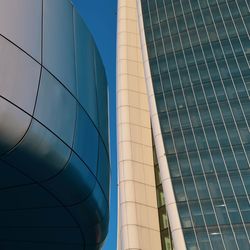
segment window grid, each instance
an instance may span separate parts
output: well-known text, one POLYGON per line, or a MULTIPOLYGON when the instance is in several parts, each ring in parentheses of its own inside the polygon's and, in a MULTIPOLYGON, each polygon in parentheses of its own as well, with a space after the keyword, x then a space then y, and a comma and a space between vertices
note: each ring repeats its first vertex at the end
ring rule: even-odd
MULTIPOLYGON (((202 51, 202 55, 208 72, 214 95, 215 93, 216 102, 218 106, 220 114, 222 118, 222 123, 226 132, 227 138, 229 142, 229 146, 233 154, 234 160, 236 163, 241 183, 243 186, 246 197, 249 204, 249 199, 247 191, 242 176, 241 171, 238 165, 237 159, 235 155, 233 146, 236 146, 231 140, 222 111, 220 104, 216 95, 215 87, 213 86, 214 80, 212 80, 211 73, 207 64, 200 37, 193 13, 191 10, 192 15, 195 25, 195 29, 197 33, 197 37, 199 41, 199 45, 202 51)), ((236 94, 236 98, 238 101, 246 124, 249 132, 249 127, 242 104, 235 86, 236 84, 235 79, 232 75, 228 63, 228 59, 226 55, 220 39, 218 39, 221 48, 223 53, 225 63, 231 79, 236 94)), ((231 41, 232 37, 228 33, 221 11, 218 0, 212 5, 218 5, 219 12, 222 18, 223 27, 225 28, 227 38, 230 44, 231 48, 233 52, 233 58, 235 59, 242 81, 245 86, 246 92, 249 98, 248 90, 243 77, 241 69, 240 69, 238 60, 239 56, 235 54, 231 41)), ((238 126, 238 121, 235 117, 230 103, 233 100, 229 98, 226 90, 224 85, 222 85, 229 108, 231 112, 231 116, 233 117, 233 123, 237 131, 237 135, 240 140, 245 156, 249 164, 248 154, 247 155, 238 126)), ((181 79, 179 68, 177 68, 178 73, 178 77, 180 81, 181 89, 183 95, 184 93, 185 105, 187 109, 189 120, 191 127, 192 133, 194 137, 195 143, 203 171, 203 174, 206 178, 206 173, 204 172, 203 165, 198 148, 195 134, 190 117, 189 110, 190 107, 188 106, 186 101, 184 89, 182 85, 183 83, 181 79)), ((217 140, 221 154, 223 158, 224 165, 227 166, 222 149, 215 125, 213 121, 213 117, 210 111, 208 103, 209 103, 206 98, 206 93, 203 86, 201 86, 209 112, 209 116, 212 122, 212 124, 217 140)), ((170 134, 173 142, 174 152, 177 152, 176 148, 176 144, 173 133, 171 128, 172 126, 170 122, 169 115, 167 108, 166 96, 164 92, 163 98, 165 106, 167 118, 169 125, 171 133, 170 134)), ((238 210, 241 211, 238 202, 232 181, 230 176, 230 172, 226 167, 226 174, 229 180, 232 191, 233 189, 234 199, 236 202, 238 210)), ((215 164, 212 157, 204 125, 203 124, 199 108, 198 109, 198 113, 202 126, 201 126, 206 139, 206 142, 213 165, 215 164)), ((180 119, 179 111, 180 110, 176 109, 179 124, 181 124, 180 128, 181 130, 182 140, 184 141, 185 147, 186 152, 190 152, 187 150, 186 139, 183 133, 182 123, 180 119)), ((240 36, 236 28, 235 23, 230 8, 228 7, 237 35, 239 41, 244 52, 244 49, 240 39, 240 36)), ((234 236, 235 242, 239 250, 239 247, 229 215, 227 210, 227 215, 230 221, 230 226, 234 236)), ((224 79, 221 74, 217 59, 215 59, 216 68, 217 68, 221 83, 224 79)), ((214 42, 207 36, 211 47, 214 58, 215 58, 215 52, 212 46, 214 42)), ((218 178, 216 169, 214 167, 214 172, 220 188, 221 193, 223 194, 220 183, 218 178)), ((190 36, 188 32, 189 42, 191 43, 191 47, 192 53, 195 59, 195 54, 190 36)), ((198 74, 200 82, 204 83, 203 82, 199 70, 197 63, 195 62, 196 67, 198 74)), ((194 92, 193 86, 191 85, 192 92, 194 95, 195 103, 194 108, 195 106, 199 107, 194 92)), ((164 90, 163 83, 161 74, 159 74, 162 93, 164 90)), ((158 56, 156 62, 158 72, 161 72, 158 56)), ((172 93, 174 93, 173 88, 172 77, 170 74, 170 82, 172 93)), ((163 48, 166 53, 165 46, 163 39, 161 27, 160 28, 161 38, 163 42, 163 48)), ((207 0, 208 7, 214 22, 214 18, 211 11, 211 6, 208 5, 210 4, 207 0)), ((247 28, 242 15, 240 17, 246 30, 247 32, 247 28)), ((155 53, 157 56, 156 42, 157 41, 153 40, 155 53)), ((149 16, 151 25, 151 29, 153 37, 155 36, 152 29, 152 22, 150 14, 149 16)), ((188 68, 188 64, 185 53, 184 55, 185 63, 187 70, 188 68)), ((180 164, 177 154, 177 163, 180 173, 181 172, 180 164)), ((171 36, 170 40, 172 49, 174 49, 173 40, 171 36)), ((244 223, 243 224, 245 231, 249 242, 249 237, 244 223)), ((249 62, 247 58, 246 53, 243 54, 249 67, 249 62)), ((214 30, 219 38, 218 31, 215 24, 214 30)), ((179 33, 178 34, 180 40, 181 48, 183 48, 182 41, 179 33)), ((156 8, 157 19, 160 20, 159 16, 158 9, 156 8)), ((178 65, 175 52, 174 54, 175 64, 178 65)), ((177 103, 174 94, 173 98, 175 104, 177 108, 177 103)), ((190 71, 187 71, 190 82, 191 83, 190 71)), ((184 184, 184 189, 186 199, 188 202, 187 195, 184 184)), ((181 176, 181 180, 182 186, 184 183, 182 173, 181 176)), ((206 187, 210 193, 209 187, 206 180, 206 187)), ((172 4, 174 13, 176 12, 173 2, 172 4)), ((209 34, 206 25, 205 30, 207 35, 209 34)), ((193 173, 191 169, 192 179, 195 180, 193 173)), ((190 207, 188 204, 189 214, 191 216, 190 207)), ((163 2, 164 7, 166 14, 166 9, 165 2, 163 2)), ((196 231, 195 234, 196 241, 198 244, 197 238, 196 231)), ((204 18, 202 11, 201 13, 202 20, 204 18)), ((189 165, 192 165, 188 156, 189 165)), ((186 19, 184 17, 185 24, 187 28, 186 19)), ((183 7, 181 2, 181 8, 183 13, 183 7)), ((241 218, 244 222, 241 212, 240 213, 241 218)), ((199 8, 201 9, 200 3, 198 1, 199 8)), ((157 7, 157 1, 155 2, 155 7, 157 7)), ((196 184, 195 189, 198 195, 196 184)), ((240 13, 240 9, 238 6, 238 12, 240 13)), ((177 30, 179 31, 179 28, 177 24, 177 30)), ((170 30, 169 23, 168 24, 169 31, 170 30)), ((191 6, 190 0, 188 3, 191 6)), ((147 3, 149 8, 149 2, 147 2, 147 3)), ((169 68, 167 68, 168 72, 169 74, 169 68)), ((211 194, 209 193, 211 201, 211 194)), ((166 57, 166 63, 168 63, 166 57)), ((201 205, 199 201, 200 209, 201 205)), ((205 222, 205 220, 203 214, 203 218, 205 222)), ((248 2, 247 5, 249 10, 248 2)), ((226 2, 227 6, 229 4, 226 2)), ((222 196, 223 200, 224 198, 222 194, 222 196)), ((192 6, 190 9, 192 10, 192 6)), ((250 35, 246 33, 249 36, 250 35)))
MULTIPOLYGON (((205 177, 206 186, 209 194, 210 200, 212 200, 208 183, 207 184, 206 176, 202 162, 199 152, 199 150, 197 144, 196 137, 193 129, 191 127, 192 131, 195 141, 196 147, 198 152, 199 160, 201 163, 202 171, 205 177)), ((212 249, 212 244, 210 239, 208 231, 207 232, 207 236, 211 247, 212 249)), ((191 124, 191 122, 190 115, 188 111, 189 120, 191 124)), ((221 238, 223 246, 225 247, 225 245, 223 241, 223 238, 221 238)), ((185 94, 184 96, 185 104, 187 107, 187 103, 185 99, 185 94)), ((191 82, 191 78, 188 70, 189 79, 191 82)), ((198 73, 200 81, 201 81, 201 78, 198 70, 198 73)), ((186 59, 184 54, 184 56, 185 62, 187 66, 187 64, 186 59)), ((217 226, 218 224, 218 219, 216 215, 217 226)), ((187 25, 186 22, 185 17, 184 19, 185 25, 187 25)), ((181 47, 183 47, 182 45, 182 41, 180 38, 181 43, 181 47)), ((177 62, 176 57, 175 55, 175 63, 177 62)), ((215 210, 214 206, 213 209, 216 216, 215 210)), ((206 144, 208 145, 207 138, 206 140, 206 144)), ((189 38, 191 44, 191 40, 190 37, 189 38)), ((197 101, 195 100, 197 107, 197 101)), ((201 212, 203 213, 203 211, 201 208, 201 212)), ((220 235, 221 233, 220 229, 219 227, 220 235)), ((206 133, 204 133, 205 135, 206 138, 206 133)), ((179 72, 179 76, 180 78, 180 74, 179 72)), ((174 10, 174 5, 173 8, 174 10)), ((177 28, 178 30, 178 25, 177 28)), ((181 83, 181 78, 180 81, 181 83)), ((187 35, 189 36, 189 34, 187 35)), ((205 132, 204 130, 203 132, 205 132)), ((181 84, 182 86, 182 83, 181 84)), ((209 149, 209 146, 208 147, 209 149)), ((191 167, 191 164, 190 165, 191 167)), ((193 173, 192 174, 193 176, 193 173)), ((204 218, 204 215, 203 216, 204 218)))
MULTIPOLYGON (((187 195, 185 187, 185 185, 183 185, 183 179, 181 176, 182 188, 183 188, 186 199, 187 199, 187 195)), ((194 223, 192 219, 190 207, 188 206, 189 213, 191 220, 191 222, 194 228, 194 223)), ((150 1, 149 0, 145 0, 147 3, 148 8, 150 11, 150 4, 149 6, 150 1)), ((178 160, 177 161, 178 166, 179 172, 180 170, 180 164, 178 160)), ((195 233, 194 231, 194 233, 196 241, 197 242, 198 242, 197 237, 195 233)), ((169 119, 168 120, 169 126, 171 129, 171 124, 169 119)), ((150 23, 152 24, 151 17, 149 14, 150 23)), ((158 59, 157 61, 157 65, 158 69, 159 69, 158 59)), ((156 46, 154 46, 155 51, 157 54, 156 46)), ((166 101, 164 97, 165 108, 166 106, 166 101)), ((171 133, 172 141, 173 139, 173 134, 171 133)), ((161 83, 162 92, 163 91, 163 87, 161 83)), ((176 146, 174 142, 174 144, 174 149, 176 146)), ((161 75, 159 75, 159 76, 161 80, 161 75)), ((152 1, 151 2, 152 4, 152 1)), ((152 25, 151 26, 152 28, 152 25)), ((153 35, 154 37, 154 34, 153 35)))
MULTIPOLYGON (((250 202, 249 199, 247 191, 245 186, 244 183, 239 166, 238 167, 238 162, 235 156, 234 149, 233 151, 231 140, 228 132, 227 129, 225 121, 223 121, 224 125, 226 129, 227 136, 229 140, 230 144, 230 146, 232 150, 236 164, 237 164, 238 170, 243 186, 245 190, 246 196, 248 198, 248 202, 250 202)), ((249 160, 245 151, 242 140, 237 124, 235 120, 234 114, 233 112, 229 101, 228 98, 227 99, 229 106, 234 122, 236 126, 237 132, 241 141, 242 147, 243 145, 243 150, 247 158, 249 164, 249 160)), ((239 205, 237 201, 237 197, 235 193, 235 191, 234 194, 238 209, 242 219, 242 221, 244 221, 243 219, 239 205)), ((247 238, 248 238, 249 241, 249 238, 248 232, 245 226, 245 223, 243 223, 243 226, 245 230, 247 238)), ((228 175, 231 186, 233 187, 231 180, 230 175, 228 175)), ((223 117, 223 114, 221 109, 219 105, 219 109, 222 117, 223 117)), ((230 75, 233 82, 234 82, 234 80, 231 74, 230 69, 229 71, 230 75)), ((230 42, 230 38, 226 28, 227 35, 230 42)), ((229 67, 229 66, 226 59, 226 62, 228 69, 229 67)), ((232 45, 231 43, 232 51, 234 51, 232 45)), ((223 46, 221 44, 221 46, 223 50, 223 46)), ((244 115, 244 113, 243 109, 242 109, 243 113, 244 115)), ((246 121, 246 126, 248 124, 246 121)), ((220 68, 217 65, 218 69, 220 68)), ((244 83, 244 80, 242 76, 243 81, 244 83)), ((239 70, 240 68, 238 64, 239 70)), ((217 29, 216 32, 218 33, 217 29)), ((210 11, 211 13, 211 8, 210 11)), ((237 29, 236 30, 238 33, 237 29)), ((220 70, 219 73, 220 75, 220 70)), ((249 126, 248 129, 249 131, 249 126)), ((242 106, 240 107, 242 108, 242 106)), ((246 116, 245 119, 246 120, 246 116)), ((233 190, 234 191, 234 187, 233 190)), ((233 21, 233 18, 232 19, 233 21)), ((239 38, 239 35, 238 36, 239 38)), ((214 52, 213 53, 214 55, 214 52)), ((236 59, 236 56, 235 57, 236 59)), ((239 102, 240 104, 240 101, 239 102)))
MULTIPOLYGON (((226 28, 226 30, 227 34, 229 42, 230 42, 231 48, 238 67, 238 69, 240 69, 240 67, 237 58, 238 58, 235 54, 231 41, 231 40, 226 28)), ((238 41, 240 42, 242 49, 243 51, 244 49, 240 39, 240 35, 238 33, 237 26, 236 28, 234 20, 233 18, 229 7, 228 4, 227 4, 229 11, 231 15, 232 20, 234 24, 234 27, 237 33, 238 37, 238 41)), ((246 54, 244 53, 247 64, 248 62, 248 66, 250 69, 250 64, 248 60, 247 59, 246 54)), ((239 70, 243 82, 245 84, 244 78, 241 72, 241 70, 239 70)), ((230 70, 229 69, 229 73, 233 82, 234 82, 234 79, 231 74, 230 70)), ((243 111, 243 109, 239 98, 238 95, 237 95, 239 103, 240 103, 242 111, 243 111)), ((227 64, 228 70, 229 68, 229 66, 227 62, 226 57, 225 60, 227 64)), ((224 53, 224 51, 223 46, 222 46, 220 42, 221 47, 224 53)), ((244 22, 242 16, 241 17, 244 25, 246 24, 244 22)), ((236 93, 237 93, 235 86, 235 84, 232 85, 234 86, 236 93)), ((246 90, 247 90, 246 84, 245 86, 246 90)), ((247 121, 246 117, 244 117, 246 121, 247 121)), ((245 28, 247 32, 246 25, 245 27, 245 28)), ((250 97, 248 93, 248 98, 250 97)), ((229 104, 230 108, 232 107, 229 104)), ((237 4, 237 0, 235 3, 237 4)), ((245 33, 248 34, 248 32, 245 33)), ((220 8, 219 9, 221 12, 220 8)), ((225 22, 224 25, 225 27, 225 22)), ((249 130, 249 125, 248 128, 249 130)), ((248 36, 249 38, 249 35, 248 36)), ((244 112, 243 113, 244 115, 244 112)), ((247 125, 247 122, 246 123, 247 125)))
MULTIPOLYGON (((218 69, 220 68, 217 65, 218 69)), ((230 108, 231 110, 231 106, 229 105, 230 108)), ((239 135, 241 134, 238 131, 239 135)), ((233 82, 233 78, 231 77, 233 82)), ((231 111, 233 115, 232 109, 231 111)), ((238 130, 238 127, 236 126, 237 129, 238 130)), ((228 138, 231 138, 228 136, 228 138)), ((242 143, 242 145, 244 144, 242 143)), ((217 32, 217 29, 216 32, 217 32)), ((234 115, 233 118, 234 118, 234 115)), ((244 150, 244 147, 243 147, 244 150)), ((237 163, 237 160, 236 163, 237 163)), ((230 102, 228 101, 228 102, 230 102)), ((236 125, 236 123, 235 124, 236 125)), ((230 141, 230 139, 229 140, 230 141)), ((241 172, 239 171, 239 172, 241 172)), ((229 40, 230 40, 230 39, 229 40)), ((227 62, 226 62, 227 63, 227 62)), ((220 71, 219 71, 220 72, 220 71)), ((230 72, 230 71, 229 71, 230 72)), ((219 74, 220 74, 220 73, 219 74)), ((216 96, 216 95, 215 95, 216 96)), ((221 113, 222 113, 222 112, 221 113)), ((223 117, 223 116, 222 116, 223 117)), ((231 145, 230 145, 231 146, 231 145)))
MULTIPOLYGON (((244 51, 243 51, 236 55, 235 56, 238 58, 241 57, 245 57, 249 65, 249 63, 245 54, 244 51)), ((235 58, 233 54, 231 52, 228 56, 225 52, 225 56, 227 60, 233 59, 235 58)), ((212 64, 215 60, 215 58, 206 58, 206 60, 208 64, 212 64)), ((195 64, 193 61, 192 63, 188 63, 188 68, 191 68, 195 66, 195 64)), ((186 52, 186 51, 191 49, 191 47, 186 48, 188 49, 184 49, 180 51, 177 51, 177 54, 181 53, 182 51, 186 52)), ((203 61, 201 62, 198 61, 197 64, 201 66, 205 64, 203 61)), ((222 62, 226 59, 224 58, 220 58, 222 59, 217 59, 218 62, 222 62)), ((149 56, 150 59, 155 59, 156 61, 156 55, 152 56, 149 56)), ((177 70, 177 68, 169 69, 170 72, 173 72, 177 70)), ((204 47, 204 45, 210 45, 210 43, 202 43, 201 46, 204 47)), ((171 55, 172 57, 174 53, 167 53, 166 55, 170 57, 171 55)), ((222 42, 228 41, 227 37, 226 39, 219 40, 222 42)), ((184 69, 187 67, 183 66, 181 67, 177 67, 180 69, 184 69)), ((195 48, 199 48, 200 45, 195 45, 197 46, 192 46, 195 48)), ((164 57, 164 55, 160 55, 160 57, 164 57)), ((226 79, 229 77, 225 77, 222 79, 226 79)), ((245 35, 244 35, 243 38, 247 36, 245 35)), ((219 43, 219 41, 215 41, 218 43, 219 43)), ((149 46, 151 45, 150 43, 149 46)))
MULTIPOLYGON (((224 119, 223 119, 223 123, 226 130, 227 136, 229 140, 230 144, 230 148, 232 146, 231 143, 230 139, 224 119)), ((235 198, 236 202, 237 200, 232 183, 228 171, 227 172, 230 183, 231 186, 234 193, 235 198)), ((220 77, 222 82, 221 74, 219 68, 219 67, 216 60, 215 61, 220 77)), ((217 101, 221 116, 223 118, 223 116, 218 100, 217 101)), ((223 158, 224 163, 226 166, 226 161, 225 161, 223 152, 221 150, 221 154, 223 158)), ((214 128, 218 142, 219 142, 217 133, 216 128, 214 128)), ((203 91, 204 95, 206 96, 202 85, 201 84, 203 91)), ((215 58, 215 55, 213 50, 212 48, 212 52, 215 58)), ((208 33, 206 26, 205 28, 207 33, 208 33)), ((217 34, 217 30, 215 27, 215 31, 217 34)), ((212 121, 212 117, 210 113, 211 119, 212 121)), ((213 88, 214 93, 216 93, 215 91, 213 88)), ((205 57, 204 55, 204 51, 203 54, 204 58, 205 57)), ((217 99, 216 94, 215 95, 216 99, 217 99)), ((237 242, 236 238, 235 238, 236 242, 237 244, 237 242)), ((210 75, 210 71, 208 71, 209 73, 210 75)), ((232 151, 233 153, 234 155, 234 151, 232 151)), ((236 159, 236 163, 237 165, 237 161, 236 159)), ((211 42, 210 42, 211 44, 213 43, 211 42)), ((211 8, 210 11, 211 13, 211 8)), ((198 73, 199 75, 199 70, 198 73)), ((212 78, 211 81, 212 83, 212 78)), ((235 237, 235 233, 234 236, 235 237)), ((212 14, 211 15, 212 17, 212 14)), ((193 18, 194 20, 194 17, 193 18)), ((218 34, 217 35, 218 37, 218 34)), ((210 76, 211 78, 211 75, 210 76)), ((238 207, 239 209, 239 206, 238 207)), ((240 209, 239 210, 240 212, 240 209)))
MULTIPOLYGON (((227 101, 226 97, 226 95, 224 95, 223 98, 225 97, 225 99, 223 100, 218 100, 219 104, 222 106, 228 103, 229 101, 236 104, 237 102, 240 105, 238 97, 230 98, 227 97, 228 99, 227 101)), ((185 110, 186 107, 169 107, 167 106, 166 108, 168 113, 170 114, 178 110, 181 111, 185 110)), ((246 118, 245 114, 244 113, 244 117, 239 118, 235 118, 236 121, 241 122, 245 122, 249 128, 249 122, 246 118)), ((169 91, 168 91, 167 92, 159 93, 156 94, 156 98, 157 98, 159 102, 159 98, 164 95, 164 96, 168 96, 168 95, 173 93, 169 91)), ((199 107, 205 107, 206 105, 205 99, 196 103, 200 104, 199 105, 199 107)), ((189 90, 188 87, 183 88, 175 89, 174 92, 178 91, 183 90, 184 92, 189 90)), ((249 101, 249 98, 244 97, 240 99, 244 104, 249 101)), ((187 102, 187 108, 191 109, 195 107, 197 107, 196 104, 189 105, 187 102)), ((210 99, 209 104, 214 105, 218 103, 215 100, 211 101, 210 99)), ((241 111, 243 114, 244 109, 242 107, 241 111)), ((195 88, 197 86, 201 86, 199 85, 194 85, 193 87, 195 88)), ((158 113, 162 113, 161 111, 158 113)), ((205 87, 207 86, 205 85, 204 85, 205 87)), ((216 125, 216 122, 215 123, 216 125)))
MULTIPOLYGON (((169 37, 174 37, 174 38, 180 35, 183 37, 184 37, 185 33, 192 33, 195 31, 195 27, 191 28, 193 29, 187 29, 179 33, 174 33, 173 35, 169 34, 170 35, 163 35, 161 39, 161 37, 157 37, 155 40, 156 43, 160 41, 163 37, 165 41, 166 40, 171 38, 169 37)), ((232 35, 231 33, 229 37, 234 38, 238 36, 237 33, 241 36, 245 36, 246 34, 248 37, 248 33, 247 29, 241 30, 241 33, 239 33, 239 31, 236 32, 235 28, 232 35)), ((226 38, 225 34, 220 34, 219 38, 218 36, 213 38, 213 42, 217 42, 215 41, 226 39, 226 38)), ((197 44, 193 43, 192 45, 188 44, 187 46, 184 46, 184 49, 188 49, 188 48, 197 46, 197 44)), ((210 24, 205 26, 209 29, 210 29, 214 28, 214 23, 212 23, 210 24)), ((247 16, 248 15, 244 15, 243 17, 239 16, 236 20, 235 18, 235 22, 238 21, 247 16)), ((158 28, 156 24, 155 26, 152 30, 153 33, 157 33, 156 32, 159 27, 158 28)), ((201 31, 202 28, 204 28, 204 26, 199 26, 201 27, 197 28, 198 32, 201 31)), ((221 22, 217 23, 218 26, 224 23, 222 19, 221 22)), ((177 49, 173 50, 175 51, 180 51, 181 49, 179 48, 177 49)), ((166 54, 170 53, 170 51, 166 51, 166 54)), ((153 43, 152 42, 150 39, 149 44, 153 43)), ((190 15, 192 15, 192 12, 190 12, 190 15)), ((228 20, 224 21, 226 22, 230 21, 228 20)), ((206 9, 209 10, 209 9, 210 8, 206 9)), ((230 24, 228 23, 227 23, 228 25, 230 24)), ((165 26, 164 28, 166 28, 165 26)), ((185 16, 184 17, 185 19, 185 16)), ((245 24, 245 21, 244 22, 245 24)))
MULTIPOLYGON (((198 189, 196 185, 195 179, 192 168, 189 170, 191 170, 192 176, 194 183, 196 193, 198 198, 199 198, 198 201, 200 209, 202 212, 202 207, 200 201, 198 189)), ((184 135, 182 130, 181 129, 182 138, 184 143, 185 151, 188 151, 186 143, 186 139, 184 135)), ((204 215, 202 214, 203 219, 205 226, 206 230, 207 229, 206 222, 204 215)), ((189 165, 191 166, 191 161, 188 154, 187 153, 189 165)), ((180 125, 181 123, 181 122, 178 112, 177 113, 178 118, 180 125)), ((170 39, 171 43, 171 47, 174 48, 172 39, 170 39)), ((177 106, 177 103, 175 99, 175 96, 173 96, 175 105, 177 106)), ((181 79, 179 73, 178 71, 179 79, 181 79)), ((198 149, 197 143, 195 142, 197 149, 198 149)), ((164 50, 165 50, 165 46, 163 45, 164 50)), ((160 28, 160 32, 162 32, 161 30, 161 26, 160 28)), ((168 64, 167 60, 166 58, 166 63, 168 64)), ((211 243, 210 241, 210 246, 212 246, 211 243)), ((192 130, 193 134, 194 136, 194 133, 192 130)), ((199 244, 198 241, 197 243, 199 244)), ((174 11, 174 8, 173 9, 174 11)), ((168 25, 169 27, 169 24, 168 25)), ((195 139, 195 136, 194 137, 195 139)), ((177 157, 178 159, 178 156, 177 157)), ((208 231, 207 232, 208 234, 208 231)))
MULTIPOLYGON (((160 22, 165 21, 171 21, 175 19, 177 19, 184 14, 187 15, 188 15, 192 12, 203 11, 208 9, 209 5, 213 8, 216 7, 217 2, 212 2, 214 3, 210 3, 204 7, 201 7, 197 4, 194 6, 192 8, 183 10, 183 12, 177 14, 171 13, 174 15, 169 16, 163 16, 163 20, 160 20, 160 17, 159 20, 160 22), (197 8, 194 8, 195 7, 197 8)), ((171 5, 171 3, 165 4, 165 9, 163 5, 161 6, 157 9, 158 13, 164 9, 170 10, 171 8, 170 4, 171 6, 173 3, 173 1, 171 5)), ((151 15, 155 18, 154 14, 156 14, 156 10, 151 11, 151 15)), ((225 1, 220 1, 218 2, 222 5, 225 5, 225 1)), ((151 25, 149 23, 145 23, 145 27, 147 27, 147 25, 151 25)), ((235 2, 232 0, 228 0, 229 3, 235 2)), ((245 0, 239 0, 237 1, 245 2, 245 0)), ((186 2, 187 5, 188 3, 188 1, 183 1, 181 2, 186 2)), ((206 3, 206 0, 204 0, 203 3, 206 3)), ((157 18, 155 20, 157 25, 157 18)), ((153 21, 152 24, 153 25, 154 25, 153 21)), ((167 14, 169 15, 169 13, 167 14)), ((158 2, 159 4, 159 1, 158 2)), ((247 3, 246 4, 247 6, 247 3)), ((165 10, 164 11, 165 13, 165 10)), ((148 16, 148 13, 147 14, 148 16)))

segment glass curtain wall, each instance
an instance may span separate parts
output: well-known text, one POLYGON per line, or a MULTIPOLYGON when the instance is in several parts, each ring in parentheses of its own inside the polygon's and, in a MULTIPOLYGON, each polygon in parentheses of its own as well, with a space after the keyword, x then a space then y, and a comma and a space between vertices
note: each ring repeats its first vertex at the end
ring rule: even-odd
POLYGON ((249 203, 250 185, 250 135, 249 131, 250 119, 250 101, 249 97, 250 83, 250 42, 249 38, 250 28, 250 4, 248 0, 141 0, 148 52, 155 95, 166 152, 179 213, 186 243, 188 249, 249 249, 250 229, 250 207, 249 203))
POLYGON ((161 180, 159 167, 157 158, 156 153, 155 147, 153 144, 153 155, 154 163, 155 177, 156 189, 157 199, 158 211, 160 227, 162 250, 173 250, 173 245, 171 233, 170 226, 166 209, 164 195, 162 184, 161 180))

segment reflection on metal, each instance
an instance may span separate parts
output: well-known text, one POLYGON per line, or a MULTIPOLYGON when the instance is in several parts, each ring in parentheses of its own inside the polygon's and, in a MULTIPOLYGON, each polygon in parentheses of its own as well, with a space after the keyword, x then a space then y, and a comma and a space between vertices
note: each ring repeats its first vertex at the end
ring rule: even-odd
POLYGON ((0 201, 0 249, 10 250, 18 249, 22 250, 33 249, 59 250, 70 249, 100 249, 107 234, 109 217, 109 175, 110 167, 109 160, 107 84, 104 67, 92 37, 77 12, 68 0, 0 0, 0 201))

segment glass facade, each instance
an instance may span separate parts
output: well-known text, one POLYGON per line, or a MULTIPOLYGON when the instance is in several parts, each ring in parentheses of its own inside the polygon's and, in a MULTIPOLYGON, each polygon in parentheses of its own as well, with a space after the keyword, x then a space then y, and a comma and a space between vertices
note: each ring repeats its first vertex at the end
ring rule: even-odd
POLYGON ((154 163, 155 177, 156 191, 157 199, 158 211, 160 228, 161 240, 162 250, 173 250, 173 245, 172 238, 168 216, 166 209, 164 194, 162 184, 159 167, 157 158, 156 153, 155 146, 153 146, 153 155, 154 163))
POLYGON ((250 35, 250 3, 246 0, 141 0, 144 23, 150 66, 157 108, 170 172, 179 214, 187 248, 192 250, 199 249, 249 249, 250 229, 250 171, 249 167, 250 153, 250 103, 249 99, 250 83, 250 35))

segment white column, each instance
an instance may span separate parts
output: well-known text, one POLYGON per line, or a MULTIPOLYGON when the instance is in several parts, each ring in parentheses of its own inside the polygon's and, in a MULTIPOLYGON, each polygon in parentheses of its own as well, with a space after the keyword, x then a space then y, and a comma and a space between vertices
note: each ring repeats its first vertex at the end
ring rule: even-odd
POLYGON ((152 147, 151 129, 149 109, 143 63, 138 22, 137 7, 136 0, 118 0, 118 7, 117 56, 117 113, 118 145, 118 169, 119 207, 118 250, 138 249, 143 250, 161 250, 161 245, 157 204, 152 147))

